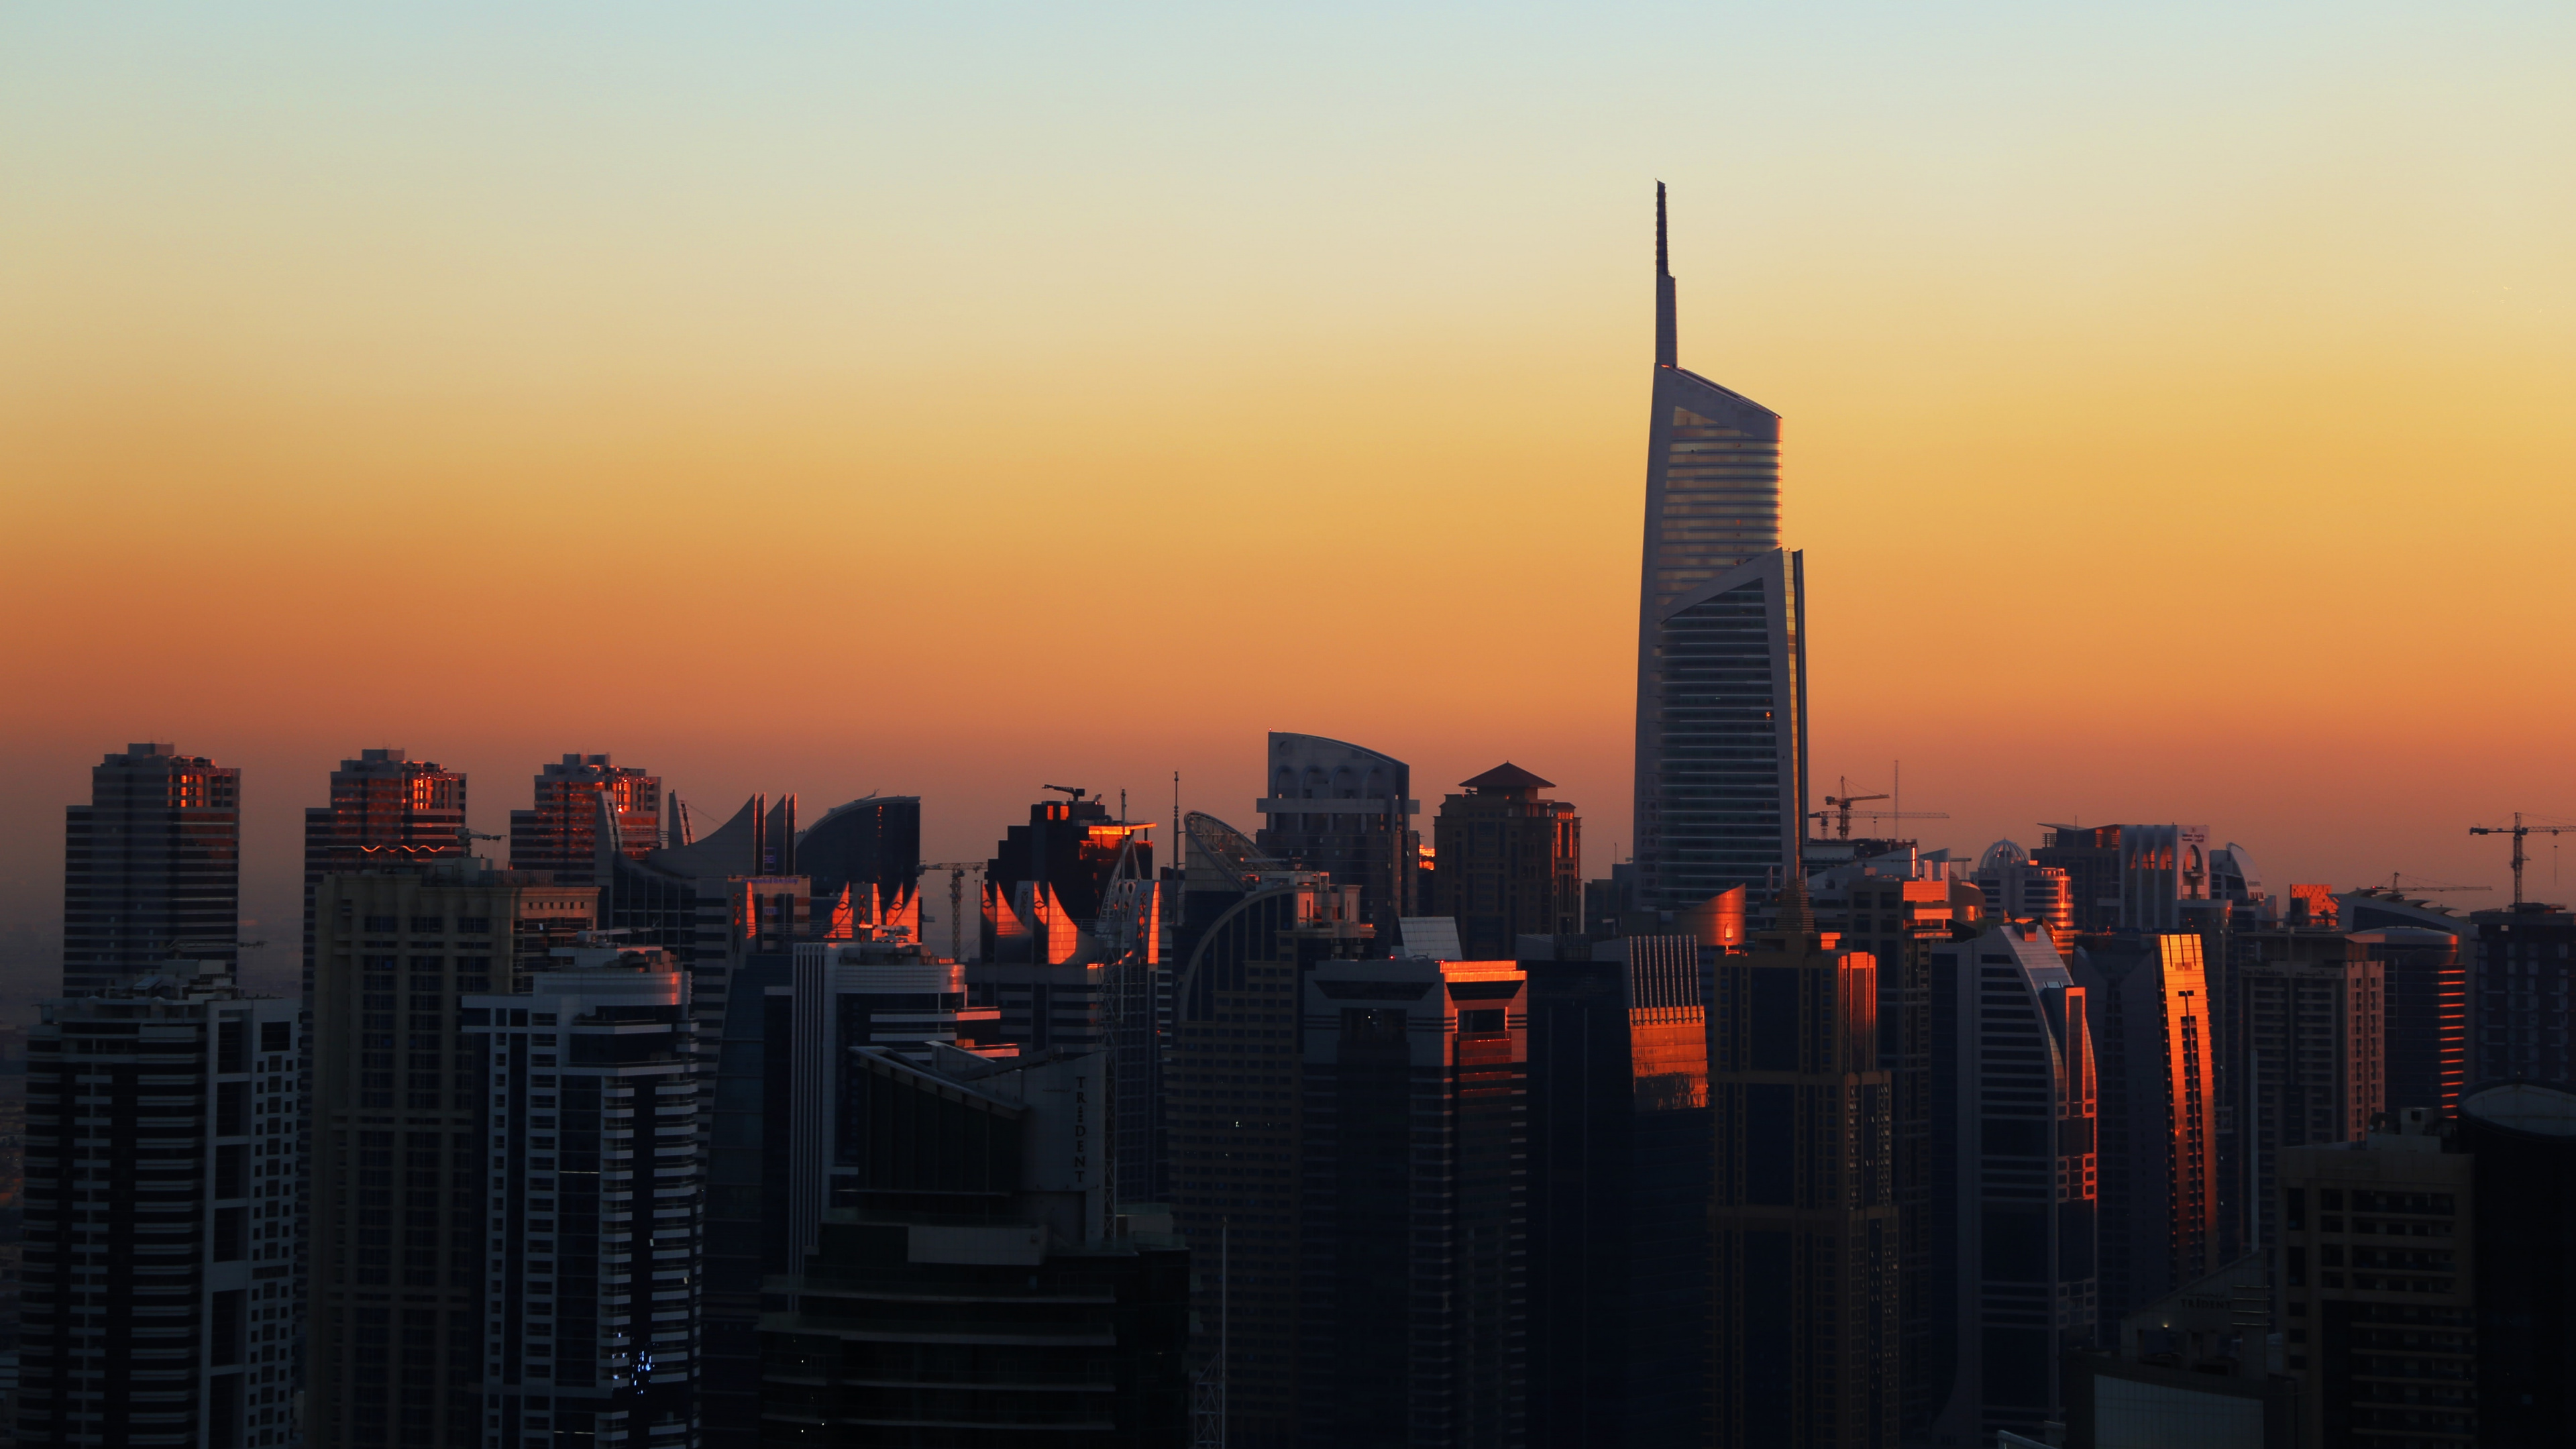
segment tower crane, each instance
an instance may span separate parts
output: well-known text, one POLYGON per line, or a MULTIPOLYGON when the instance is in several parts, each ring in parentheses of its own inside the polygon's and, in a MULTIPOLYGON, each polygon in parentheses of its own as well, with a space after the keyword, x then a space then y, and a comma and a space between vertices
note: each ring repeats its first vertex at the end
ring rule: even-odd
POLYGON ((2403 878, 2402 873, 2392 872, 2391 883, 2388 889, 2391 895, 2444 893, 2457 892, 2482 892, 2492 890, 2489 886, 2422 883, 2409 887, 2402 884, 2403 878))
POLYGON ((2469 827, 2471 836, 2508 835, 2513 839, 2510 863, 2514 881, 2513 904, 2518 908, 2524 902, 2523 873, 2528 859, 2524 842, 2527 836, 2534 833, 2553 834, 2576 833, 2576 825, 2559 824, 2553 825, 2525 824, 2524 812, 2515 812, 2511 827, 2469 827))
POLYGON ((916 877, 935 870, 947 870, 950 874, 949 896, 950 900, 949 924, 951 928, 952 960, 962 960, 962 882, 967 872, 985 868, 985 862, 924 862, 916 868, 916 877))

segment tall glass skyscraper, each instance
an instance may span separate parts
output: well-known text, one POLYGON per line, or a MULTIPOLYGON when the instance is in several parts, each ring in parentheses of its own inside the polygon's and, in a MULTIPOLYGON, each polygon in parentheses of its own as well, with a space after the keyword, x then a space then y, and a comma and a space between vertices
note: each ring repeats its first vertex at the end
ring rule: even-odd
POLYGON ((1641 907, 1684 909, 1734 886, 1746 886, 1755 913, 1767 915, 1783 886, 1797 875, 1805 812, 1806 726, 1802 556, 1780 549, 1779 415, 1677 364, 1675 282, 1669 270, 1663 188, 1657 185, 1657 333, 1641 577, 1635 800, 1636 857, 1641 907))

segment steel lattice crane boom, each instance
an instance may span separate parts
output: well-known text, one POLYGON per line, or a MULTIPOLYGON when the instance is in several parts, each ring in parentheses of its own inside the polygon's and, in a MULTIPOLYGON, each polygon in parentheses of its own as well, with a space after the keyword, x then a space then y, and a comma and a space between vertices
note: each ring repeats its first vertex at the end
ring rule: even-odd
POLYGON ((986 862, 925 862, 916 868, 916 877, 938 869, 950 872, 950 902, 949 923, 951 928, 952 948, 951 960, 962 960, 962 883, 967 872, 984 870, 986 862))
POLYGON ((2528 858, 2524 839, 2531 834, 2561 834, 2576 833, 2576 825, 2549 825, 2525 824, 2524 812, 2515 812, 2511 827, 2469 827, 2471 836, 2508 835, 2512 838, 2511 870, 2513 877, 2513 905, 2519 907, 2524 902, 2523 875, 2528 858))

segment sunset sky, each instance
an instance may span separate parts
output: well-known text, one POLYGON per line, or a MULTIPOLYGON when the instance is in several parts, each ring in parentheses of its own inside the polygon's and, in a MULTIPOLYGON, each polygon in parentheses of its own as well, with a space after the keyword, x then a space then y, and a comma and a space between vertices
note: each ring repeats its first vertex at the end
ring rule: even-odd
POLYGON ((1656 179, 1671 185, 1683 363, 1783 413, 1786 533, 1808 555, 1816 788, 1885 788, 1895 758, 1927 844, 2036 843, 2038 820, 2185 820, 2247 845, 2270 885, 2408 875, 2504 887, 2506 846, 2464 834, 2517 809, 2576 820, 2576 569, 2576 6, 1719 4, 1653 6, 78 5, 0 12, 0 925, 18 978, 50 985, 64 810, 103 751, 158 738, 245 768, 250 932, 292 963, 296 823, 336 759, 384 743, 470 771, 476 828, 497 830, 542 761, 578 749, 653 768, 704 814, 793 789, 811 814, 870 788, 925 796, 926 855, 977 859, 1050 780, 1208 810, 1251 828, 1265 729, 1328 733, 1408 758, 1423 800, 1508 757, 1582 807, 1589 872, 1625 852, 1656 179))

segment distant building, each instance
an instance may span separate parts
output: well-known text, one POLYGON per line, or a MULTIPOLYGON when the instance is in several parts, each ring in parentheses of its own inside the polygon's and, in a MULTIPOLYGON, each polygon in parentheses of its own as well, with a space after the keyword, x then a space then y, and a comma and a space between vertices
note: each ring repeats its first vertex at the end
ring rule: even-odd
POLYGON ((2006 922, 1973 939, 1935 946, 1931 974, 1933 1181, 1929 1195, 1933 1264, 1926 1287, 1936 1320, 1949 1326, 1931 1337, 1925 1373, 1942 1388, 1929 1434, 1936 1445, 1972 1446, 2003 1430, 2037 1437, 2047 1423, 2064 1421, 2062 1365, 2068 1350, 2090 1344, 2097 1318, 2097 1231, 2096 1080, 2088 1004, 2042 926, 2006 922))
POLYGON ((1254 841, 1264 853, 1292 868, 1329 874, 1336 883, 1359 889, 1359 919, 1374 926, 1382 943, 1392 939, 1396 919, 1422 913, 1414 878, 1422 841, 1410 822, 1421 806, 1411 797, 1409 765, 1383 753, 1321 736, 1272 731, 1267 737, 1267 795, 1255 805, 1266 821, 1254 841))
POLYGON ((1229 1322, 1225 1360, 1227 1443, 1235 1449, 1287 1449, 1298 1442, 1301 1400, 1297 1384, 1303 1255, 1307 1235, 1322 1230, 1305 1211, 1306 1063, 1301 1041, 1306 979, 1325 962, 1356 956, 1374 947, 1372 926, 1358 918, 1360 890, 1332 883, 1323 873, 1290 869, 1220 820, 1194 812, 1185 821, 1187 857, 1174 967, 1171 1057, 1164 1093, 1170 1199, 1179 1229, 1193 1245, 1226 1240, 1226 1268, 1212 1269, 1202 1247, 1196 1270, 1194 1361, 1204 1367, 1217 1360, 1215 1324, 1229 1322))
POLYGON ((240 771, 203 757, 182 755, 169 743, 136 743, 92 768, 92 802, 66 807, 62 989, 67 995, 95 991, 162 970, 175 959, 221 962, 227 974, 239 968, 240 771))
POLYGON ((2468 1017, 2467 965, 2457 933, 2419 928, 2385 926, 2347 933, 2383 970, 2385 1040, 2383 1049, 2386 1111, 2396 1115, 2410 1108, 2425 1108, 2438 1118, 2453 1117, 2466 1084, 2468 1017))
POLYGON ((2295 1147, 2359 1141, 2385 1107, 2383 965, 2368 959, 2364 948, 2332 928, 2285 927, 2233 932, 2236 984, 2241 1004, 2243 1056, 2232 1086, 2248 1178, 2241 1201, 2252 1207, 2248 1241, 2259 1247, 2275 1242, 2276 1176, 2283 1153, 2295 1147))
POLYGON ((490 1213, 478 1247, 481 1443, 493 1449, 527 1443, 694 1448, 698 1443, 698 1319, 704 1182, 694 1142, 697 1110, 687 976, 667 951, 592 947, 554 948, 517 991, 463 996, 460 1046, 474 1054, 490 1092, 481 1123, 490 1213))
POLYGON ((2121 933, 2079 937, 2069 969, 2084 994, 2096 1055, 2099 1197, 2099 1319, 2106 1344, 2129 1314, 2214 1271, 2220 1235, 2220 1174, 2216 1149, 2217 1065, 2202 937, 2194 933, 2121 933))
POLYGON ((2183 903, 2211 899, 2207 827, 2194 825, 2116 825, 2089 827, 2051 824, 2041 848, 2030 857, 2038 865, 2068 871, 2074 927, 2079 932, 2123 929, 2163 932, 2188 929, 2183 903))
POLYGON ((42 1005, 42 1021, 30 1032, 22 1311, 15 1443, 75 1446, 267 1446, 297 1443, 294 1355, 302 1306, 295 1298, 299 1003, 241 994, 218 962, 165 962, 165 973, 42 1005))
POLYGON ((2048 926, 2057 941, 2071 942, 2075 930, 2074 892, 2071 878, 2066 869, 2038 864, 2012 840, 1998 840, 1978 859, 1973 876, 1984 898, 1987 916, 1999 920, 2036 920, 2048 926))
POLYGON ((2550 1442, 2567 1424, 2563 1415, 2549 1417, 2549 1435, 2499 1437, 2480 1423, 2482 1407, 2501 1407, 2484 1385, 2483 1356, 2502 1347, 2478 1333, 2476 1264, 2487 1251, 2474 1237, 2480 1165, 2446 1146, 2425 1114, 2417 1112, 2398 1131, 2369 1133, 2355 1140, 2287 1149, 2280 1162, 2274 1217, 2281 1228, 2274 1258, 2284 1369, 2298 1384, 2302 1449, 2369 1444, 2517 1444, 2550 1442))
POLYGON ((1513 961, 1318 960, 1303 981, 1301 1148, 1284 1169, 1303 1178, 1296 1349, 1301 1444, 1478 1444, 1510 1449, 1526 1444, 1526 978, 1513 961))
POLYGON ((1806 818, 1807 729, 1802 555, 1780 550, 1779 415, 1678 365, 1676 284, 1669 268, 1663 189, 1658 185, 1656 235, 1657 338, 1650 410, 1638 642, 1634 814, 1641 909, 1684 910, 1737 885, 1748 889, 1752 918, 1767 920, 1781 892, 1796 881, 1806 818))
POLYGON ((662 842, 662 781, 642 769, 614 766, 608 754, 565 754, 559 763, 545 765, 535 778, 533 809, 510 811, 510 863, 513 870, 546 872, 560 885, 597 885, 603 883, 596 854, 600 807, 604 802, 617 824, 620 852, 637 859, 662 842))
POLYGON ((2528 903, 2514 907, 2473 913, 2474 955, 2469 974, 2470 1008, 2469 1081, 2485 1084, 2519 1080, 2556 1084, 2576 1081, 2576 1042, 2571 1042, 2571 985, 2576 985, 2576 915, 2556 906, 2528 903))
POLYGON ((1898 1220, 1893 1075, 1879 1065, 1876 963, 1868 954, 1835 949, 1815 928, 1800 887, 1791 889, 1776 930, 1756 933, 1752 951, 1719 959, 1711 1013, 1709 1092, 1716 1132, 1714 1369, 1711 1443, 1725 1449, 1794 1445, 1836 1449, 1877 1449, 1897 1443, 1901 1406, 1898 1220))
POLYGON ((304 1432, 315 1449, 454 1442, 474 1436, 482 1420, 487 1085, 480 1049, 457 1034, 464 995, 513 992, 521 979, 596 925, 597 890, 487 868, 480 860, 433 860, 395 868, 326 875, 317 890, 308 1327, 310 1334, 304 1432))
POLYGON ((897 1442, 1182 1448, 1189 1440, 1187 1353, 1192 1256, 1159 1206, 1118 1212, 1095 1144, 1105 1136, 1104 1051, 995 1062, 940 1046, 923 1062, 878 1046, 853 1050, 846 1111, 857 1124, 847 1203, 824 1214, 816 1248, 767 1285, 775 1309, 763 1317, 763 1442, 862 1447, 897 1442))
POLYGON ((1467 959, 1505 959, 1513 955, 1518 936, 1580 933, 1583 929, 1583 886, 1580 864, 1580 822, 1571 803, 1538 798, 1553 783, 1508 762, 1462 783, 1466 793, 1446 796, 1434 827, 1439 868, 1428 913, 1456 919, 1463 953, 1467 959))
POLYGON ((355 759, 344 759, 328 778, 329 805, 306 808, 304 820, 304 901, 302 991, 308 1007, 313 995, 316 935, 315 899, 324 874, 394 867, 468 854, 466 830, 467 781, 465 775, 430 762, 411 762, 402 748, 367 748, 355 759))
POLYGON ((2269 1370, 2278 1353, 2266 1344, 2274 1318, 2269 1262, 2260 1254, 2245 1258, 2138 1307, 2118 1322, 2116 1339, 2068 1359, 2066 1449, 2300 1449, 2297 1381, 2269 1370))

